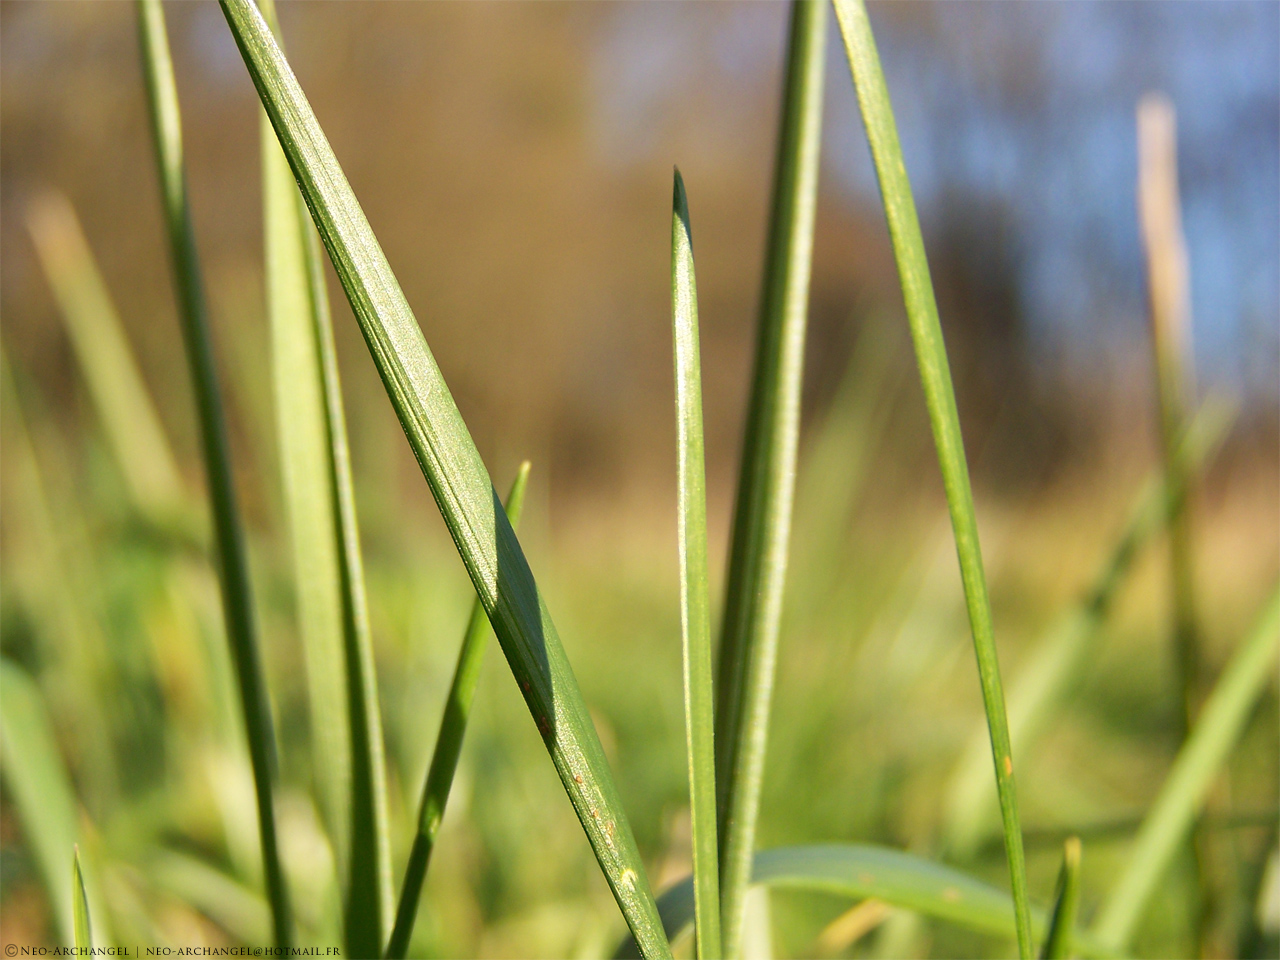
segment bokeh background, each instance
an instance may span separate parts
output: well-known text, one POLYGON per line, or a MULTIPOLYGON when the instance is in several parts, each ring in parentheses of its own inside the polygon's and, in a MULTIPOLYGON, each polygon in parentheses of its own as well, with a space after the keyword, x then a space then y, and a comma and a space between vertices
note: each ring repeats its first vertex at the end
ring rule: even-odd
MULTIPOLYGON (((289 54, 500 488, 524 457, 535 464, 523 538, 592 707, 657 886, 688 870, 675 542, 675 469, 669 307, 670 167, 679 163, 689 189, 699 281, 713 558, 723 556, 754 339, 787 11, 777 3, 371 3, 281 4, 289 54)), ((972 468, 1005 677, 1085 588, 1158 460, 1154 383, 1136 205, 1135 105, 1146 91, 1164 91, 1175 105, 1199 395, 1231 398, 1239 413, 1193 504, 1204 651, 1211 675, 1225 660, 1280 572, 1280 9, 1273 2, 1102 4, 879 3, 871 9, 938 291, 972 468)), ((145 942, 236 943, 254 931, 190 896, 169 853, 254 885, 242 807, 199 731, 216 726, 215 674, 220 625, 209 569, 140 535, 28 229, 28 212, 49 190, 64 193, 78 213, 191 491, 201 490, 196 431, 172 294, 131 4, 8 0, 0 6, 0 334, 15 388, 3 410, 0 643, 40 683, 113 890, 113 925, 145 942), (103 663, 80 690, 54 652, 60 630, 99 638, 103 663), (43 498, 57 531, 41 533, 33 498, 43 498), (105 690, 122 705, 95 716, 90 702, 105 690), (93 747, 92 726, 106 730, 109 758, 93 747)), ((874 177, 835 23, 831 27, 796 529, 760 837, 762 844, 858 840, 932 850, 950 769, 982 710, 946 515, 874 177)), ((257 100, 217 4, 168 4, 190 180, 281 745, 294 874, 323 876, 324 844, 309 797, 311 761, 276 451, 263 290, 257 100)), ((594 956, 610 949, 622 926, 497 650, 491 654, 417 931, 415 948, 437 956, 594 956)), ((398 870, 468 607, 468 584, 336 283, 331 277, 387 728, 398 870)), ((1166 543, 1145 550, 1083 680, 1019 775, 1036 897, 1051 897, 1061 829, 1112 824, 1084 847, 1086 918, 1125 856, 1133 819, 1150 803, 1176 748, 1166 543)), ((1223 956, 1276 948, 1255 910, 1263 860, 1276 843, 1277 715, 1273 683, 1211 803, 1216 899, 1207 942, 1223 956)), ((988 955, 1012 948, 941 927, 892 921, 848 944, 820 938, 847 902, 774 895, 774 942, 780 953, 988 955)), ((8 944, 53 942, 52 914, 10 798, 0 804, 0 935, 8 944)), ((1143 950, 1165 956, 1190 943, 1182 863, 1144 928, 1143 950)), ((965 865, 1003 885, 1002 852, 992 843, 965 865)), ((323 939, 324 909, 302 918, 323 939)))

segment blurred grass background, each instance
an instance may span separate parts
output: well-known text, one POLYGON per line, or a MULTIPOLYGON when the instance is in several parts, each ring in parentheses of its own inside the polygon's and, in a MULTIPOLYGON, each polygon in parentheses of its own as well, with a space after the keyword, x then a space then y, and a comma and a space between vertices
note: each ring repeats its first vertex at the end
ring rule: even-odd
MULTIPOLYGON (((714 598, 719 594, 759 283, 786 11, 779 4, 369 4, 281 5, 291 57, 500 487, 526 456, 535 464, 522 538, 562 632, 659 889, 689 871, 675 538, 675 469, 668 297, 670 164, 679 162, 690 188, 698 260, 714 598)), ((1030 642, 1086 589, 1159 452, 1135 204, 1134 105, 1146 89, 1164 88, 1176 103, 1201 387, 1238 398, 1242 414, 1193 505, 1204 657, 1215 674, 1280 573, 1277 176, 1280 165, 1280 12, 1268 3, 1170 5, 882 5, 872 9, 924 225, 970 453, 1004 675, 1014 678, 1030 642)), ((131 5, 10 1, 0 6, 0 317, 10 374, 0 416, 0 645, 38 681, 93 834, 114 932, 123 942, 219 943, 253 937, 260 905, 198 873, 210 866, 253 887, 256 838, 212 575, 199 554, 138 518, 33 247, 26 217, 45 190, 65 192, 78 212, 194 502, 199 486, 196 434, 168 276, 131 5)), ((948 776, 982 710, 950 534, 882 216, 841 52, 831 51, 797 512, 759 842, 875 841, 929 853, 937 838, 948 776)), ((304 930, 325 942, 328 855, 311 798, 305 695, 279 489, 263 301, 257 101, 216 3, 169 10, 198 232, 230 419, 282 761, 285 854, 304 930)), ((415 948, 439 956, 597 956, 610 949, 622 925, 504 664, 487 664, 415 935, 415 948)), ((334 319, 348 409, 388 747, 397 875, 469 604, 469 585, 344 305, 334 319)), ((1081 685, 1019 774, 1034 897, 1050 898, 1060 849, 1035 835, 1140 816, 1177 748, 1165 542, 1143 553, 1081 685)), ((1278 701, 1272 685, 1212 800, 1210 820, 1250 815, 1249 825, 1212 829, 1215 950, 1259 949, 1254 911, 1260 865, 1276 842, 1278 701)), ((7 789, 0 803, 0 939, 24 945, 57 937, 30 842, 7 789)), ((779 892, 771 898, 779 953, 807 955, 847 902, 779 892)), ((1139 950, 1169 956, 1190 941, 1185 863, 1149 916, 1139 950)), ((1082 915, 1088 919, 1123 859, 1131 829, 1085 839, 1082 915)), ((1010 947, 927 925, 912 946, 939 956, 984 955, 1010 947)), ((971 866, 1003 885, 1003 856, 993 842, 971 866)), ((860 956, 894 948, 885 932, 840 949, 860 956)))

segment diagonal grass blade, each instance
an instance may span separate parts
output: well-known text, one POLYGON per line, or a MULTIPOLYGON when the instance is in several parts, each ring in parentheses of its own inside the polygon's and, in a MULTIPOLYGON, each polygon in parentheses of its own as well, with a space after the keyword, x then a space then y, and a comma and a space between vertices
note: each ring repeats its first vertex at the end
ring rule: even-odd
MULTIPOLYGON (((406 955, 430 858, 443 817, 454 777, 489 637, 490 625, 483 606, 477 597, 472 608, 422 795, 419 811, 418 826, 406 869, 396 921, 384 955, 392 960, 398 960, 406 955)), ((526 460, 520 467, 508 494, 505 510, 513 530, 518 530, 531 464, 526 460)))
POLYGON ((544 602, 473 441, 383 253, 299 85, 260 14, 250 0, 223 0, 224 13, 350 302, 390 398, 576 812, 622 912, 648 956, 670 955, 636 844, 587 708, 544 602))
POLYGON ((954 533, 990 734, 1017 924, 1019 954, 1025 960, 1032 954, 1026 873, 1016 795, 1011 747, 973 501, 955 398, 923 242, 886 85, 864 3, 859 0, 834 0, 835 6, 880 187, 944 485, 954 533))
POLYGON ((1059 876, 1056 897, 1041 955, 1042 960, 1063 960, 1071 955, 1073 947, 1073 934, 1078 910, 1081 845, 1079 837, 1069 837, 1064 844, 1063 863, 1059 876))
POLYGON ((1275 674, 1275 657, 1280 644, 1280 588, 1270 597, 1256 623, 1229 662, 1200 713, 1199 720, 1179 754, 1139 832, 1127 869, 1121 876, 1093 929, 1099 940, 1120 952, 1127 948, 1155 888, 1188 833, 1217 774, 1239 736, 1258 697, 1275 674))
POLYGON ((226 627, 235 667, 255 785, 265 881, 278 946, 287 947, 291 940, 290 910, 278 850, 272 783, 275 770, 275 748, 269 704, 256 641, 248 571, 233 483, 229 451, 215 367, 185 181, 180 113, 161 0, 139 0, 140 42, 162 190, 163 207, 173 261, 181 322, 195 396, 215 531, 215 537, 226 627))
POLYGON ((689 776, 696 911, 697 956, 708 960, 722 956, 716 809, 712 653, 711 640, 701 372, 696 283, 687 195, 679 169, 674 172, 672 235, 672 287, 678 454, 678 512, 686 740, 689 776))
MULTIPOLYGON (((287 162, 267 118, 262 114, 262 149, 267 288, 279 440, 310 691, 315 774, 328 827, 333 838, 344 894, 346 948, 352 956, 375 956, 381 951, 384 930, 390 925, 393 900, 383 741, 343 407, 320 247, 287 162)), ((273 4, 266 0, 260 4, 278 37, 273 4)))
POLYGON ((796 0, 791 11, 789 42, 759 326, 733 528, 719 658, 715 730, 722 925, 725 956, 737 957, 741 945, 744 895, 749 880, 762 781, 786 571, 798 441, 804 347, 819 166, 827 10, 819 0, 796 0))

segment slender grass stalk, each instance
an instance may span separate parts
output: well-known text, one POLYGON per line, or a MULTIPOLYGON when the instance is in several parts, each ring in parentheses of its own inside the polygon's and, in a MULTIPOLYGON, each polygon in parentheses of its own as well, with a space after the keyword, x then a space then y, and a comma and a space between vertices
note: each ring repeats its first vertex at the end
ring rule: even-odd
POLYGON ((150 518, 170 520, 178 511, 184 496, 179 470, 155 407, 139 371, 127 337, 72 206, 61 193, 50 193, 39 196, 29 210, 28 225, 43 269, 59 307, 75 355, 114 456, 122 472, 136 507, 150 518))
MULTIPOLYGON (((1147 481, 1136 499, 1123 532, 1080 601, 1052 625, 1028 656, 1028 665, 1010 687, 1008 718, 1011 740, 1020 758, 1031 754, 1051 717, 1086 666, 1101 636, 1114 599, 1144 547, 1165 527, 1171 511, 1176 510, 1186 489, 1176 478, 1197 476, 1212 459, 1234 420, 1234 406, 1209 400, 1197 413, 1179 447, 1177 472, 1166 477, 1159 473, 1147 481)), ((952 778, 943 829, 943 849, 956 857, 970 857, 985 836, 988 813, 993 805, 995 786, 990 775, 988 733, 985 727, 974 731, 952 778)))
POLYGON ((612 892, 647 957, 671 954, 636 844, 591 718, 546 606, 473 441, 383 253, 297 81, 264 20, 250 0, 222 0, 224 13, 350 302, 397 415, 452 536, 612 892))
POLYGON ((1078 910, 1081 843, 1078 837, 1070 837, 1064 842, 1063 861, 1059 876, 1054 906, 1041 954, 1042 960, 1063 960, 1071 955, 1073 935, 1078 910))
MULTIPOLYGON (((383 740, 344 413, 320 246, 287 162, 264 111, 261 122, 268 313, 272 329, 273 369, 286 501, 292 538, 300 620, 307 658, 316 778, 344 889, 344 941, 351 956, 377 956, 392 918, 393 899, 383 740)), ((278 39, 279 30, 271 0, 259 2, 278 39)))
POLYGON ((71 894, 73 906, 74 945, 78 951, 92 951, 93 940, 88 902, 81 866, 79 849, 78 845, 73 845, 72 887, 71 894))
MULTIPOLYGON (((1150 314, 1164 468, 1171 488, 1188 484, 1179 462, 1178 450, 1187 421, 1187 409, 1195 390, 1190 348, 1190 303, 1187 253, 1181 225, 1177 175, 1176 123, 1173 105, 1162 95, 1149 95, 1140 102, 1137 115, 1139 175, 1138 192, 1140 222, 1147 267, 1150 314)), ((1184 723, 1184 737, 1193 725, 1198 708, 1200 677, 1190 523, 1186 496, 1167 518, 1170 535, 1175 654, 1184 723)))
POLYGON ((1270 597, 1257 621, 1224 670, 1145 819, 1127 867, 1117 883, 1093 929, 1099 940, 1120 952, 1128 947, 1159 881, 1188 834, 1214 780, 1244 728, 1255 702, 1275 675, 1275 657, 1280 644, 1280 587, 1270 597))
MULTIPOLYGON (((1014 906, 1008 894, 959 870, 895 849, 866 845, 817 845, 766 850, 755 854, 752 882, 778 889, 817 891, 863 900, 874 899, 964 928, 1000 937, 1015 936, 1014 906)), ((687 877, 663 893, 658 903, 669 935, 674 939, 694 919, 693 880, 687 877)), ((1072 935, 1075 950, 1086 957, 1107 957, 1116 955, 1085 932, 1077 930, 1072 935)), ((1030 913, 1033 936, 1044 937, 1050 925, 1047 912, 1037 908, 1030 913)), ((632 942, 624 940, 614 956, 621 957, 635 956, 632 942)))
MULTIPOLYGON (((418 826, 406 868, 396 920, 384 955, 392 960, 398 960, 406 956, 430 859, 442 821, 455 773, 491 630, 483 605, 477 597, 473 604, 420 801, 418 826)), ((514 532, 518 529, 531 465, 525 460, 518 470, 507 497, 505 511, 514 532)))
POLYGON ((226 630, 233 657, 255 785, 265 885, 272 912, 276 945, 288 948, 292 939, 289 903, 277 844, 272 783, 275 771, 275 748, 269 704, 256 642, 248 570, 235 495, 229 451, 186 188, 179 106, 161 0, 139 0, 140 42, 162 190, 163 206, 173 262, 181 322, 195 396, 212 511, 226 630))
POLYGON ((859 0, 834 0, 883 200, 952 523, 988 723, 1017 923, 1019 955, 1026 960, 1032 953, 1026 873, 1018 812, 1011 746, 971 488, 950 372, 924 246, 886 85, 864 3, 859 0))
POLYGON ((687 196, 679 169, 674 174, 672 232, 672 290, 677 420, 679 553, 680 559, 683 668, 687 756, 690 788, 693 870, 695 885, 697 956, 709 960, 722 956, 716 812, 712 651, 711 638, 701 374, 696 282, 687 196))
POLYGON ((736 957, 741 949, 744 895, 749 881, 762 782, 787 563, 798 441, 804 347, 819 165, 827 10, 819 0, 796 0, 791 9, 789 40, 758 333, 733 527, 719 658, 715 727, 721 904, 724 956, 736 957))

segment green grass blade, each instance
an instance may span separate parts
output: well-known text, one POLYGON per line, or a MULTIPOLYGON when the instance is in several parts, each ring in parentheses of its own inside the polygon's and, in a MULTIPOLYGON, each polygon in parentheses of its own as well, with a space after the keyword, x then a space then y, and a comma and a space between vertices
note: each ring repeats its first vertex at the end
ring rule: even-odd
POLYGON ((78 951, 91 949, 93 945, 89 908, 81 866, 79 848, 76 844, 73 848, 73 874, 71 895, 73 902, 74 945, 78 951))
POLYGON ((253 944, 265 942, 270 937, 271 917, 267 903, 259 894, 217 868, 191 855, 174 851, 166 851, 147 863, 147 874, 159 888, 194 907, 242 943, 253 944))
POLYGON ((1059 876, 1056 897, 1041 955, 1042 960, 1063 960, 1071 955, 1073 947, 1073 935, 1078 910, 1081 845, 1079 838, 1071 837, 1064 844, 1063 862, 1059 876))
POLYGON ((723 944, 725 956, 734 957, 741 951, 743 899, 749 880, 762 781, 787 563, 798 441, 804 349, 819 166, 827 10, 818 0, 796 0, 791 11, 789 42, 759 326, 733 529, 719 657, 715 730, 723 944))
POLYGON ((695 883, 697 954, 702 959, 722 956, 717 833, 712 660, 701 377, 696 282, 687 196, 679 169, 674 174, 672 237, 672 286, 677 422, 678 475, 678 512, 686 740, 690 789, 693 867, 695 883))
POLYGON ((1095 925, 1097 939, 1119 951, 1127 948, 1155 889, 1179 848, 1185 840, 1213 782, 1244 727, 1251 710, 1269 681, 1274 680, 1276 651, 1280 646, 1280 588, 1271 596, 1257 622, 1225 668, 1140 829, 1130 861, 1095 925))
MULTIPOLYGON (((77 898, 74 894, 77 870, 66 855, 68 850, 75 850, 79 831, 76 799, 41 694, 29 675, 7 660, 0 660, 0 747, 6 784, 15 805, 25 841, 40 871, 57 929, 64 944, 77 944, 77 898)), ((85 901, 93 905, 94 916, 104 917, 90 881, 85 901)))
POLYGON ((183 500, 183 487, 175 458, 111 298, 71 204, 58 192, 41 195, 31 206, 27 221, 42 268, 60 309, 79 369, 83 374, 115 460, 122 471, 135 505, 144 515, 159 520, 172 520, 183 500))
MULTIPOLYGON (((417 830, 406 869, 396 921, 385 954, 389 959, 398 960, 406 955, 430 858, 443 817, 454 777, 490 633, 490 624, 478 596, 472 607, 421 798, 417 830)), ((531 464, 527 461, 521 464, 507 497, 505 510, 513 531, 518 530, 531 464)))
MULTIPOLYGON (((391 920, 392 892, 384 749, 344 414, 320 247, 284 154, 264 113, 261 121, 268 312, 272 330, 273 369, 286 502, 292 539, 301 628, 307 660, 316 776, 343 883, 345 910, 344 938, 352 956, 377 956, 391 920)), ((261 4, 268 20, 275 20, 272 3, 261 4)))
POLYGON ((923 242, 886 85, 864 3, 859 0, 834 0, 883 200, 953 528, 989 730, 1016 916, 1020 956, 1026 960, 1032 953, 1026 873, 1018 811, 1009 733, 973 501, 955 398, 923 242))
MULTIPOLYGON (((778 888, 819 891, 861 899, 875 899, 971 930, 1009 939, 1016 935, 1014 908, 1009 895, 958 870, 891 848, 866 845, 821 845, 772 849, 755 855, 752 882, 778 888)), ((693 920, 692 878, 686 878, 659 897, 659 905, 668 934, 673 938, 693 920)), ((1077 930, 1073 936, 1077 950, 1087 957, 1105 957, 1114 955, 1087 935, 1077 930)), ((1045 910, 1031 912, 1033 933, 1042 937, 1049 926, 1045 910)), ((633 943, 624 941, 615 955, 619 957, 635 956, 633 943)))
POLYGON ((224 12, 349 300, 394 407, 572 803, 617 902, 648 955, 665 957, 670 952, 632 833, 591 718, 545 604, 474 443, 382 251, 298 83, 260 14, 249 0, 223 0, 224 12))
MULTIPOLYGON (((1136 500, 1124 530, 1082 599, 1047 630, 1028 657, 1028 665, 1011 685, 1007 708, 1011 740, 1020 758, 1031 754, 1053 713, 1087 665, 1100 637, 1113 601, 1143 548, 1164 528, 1168 514, 1180 502, 1184 487, 1170 488, 1160 474, 1149 479, 1136 500)), ((943 850, 962 858, 971 857, 986 834, 989 811, 995 806, 995 786, 990 775, 989 738, 985 725, 974 731, 952 778, 943 831, 943 850)), ((1210 401, 1198 412, 1182 442, 1179 453, 1179 476, 1198 476, 1220 446, 1234 419, 1234 406, 1210 401)))
POLYGON ((248 570, 233 483, 231 463, 186 188, 179 107, 161 0, 139 0, 140 41, 162 190, 163 207, 174 266, 180 316, 195 397, 213 517, 225 623, 235 668, 256 791, 265 885, 272 912, 276 945, 287 947, 291 940, 291 918, 277 842, 272 785, 275 769, 275 749, 270 710, 255 636, 248 570))

